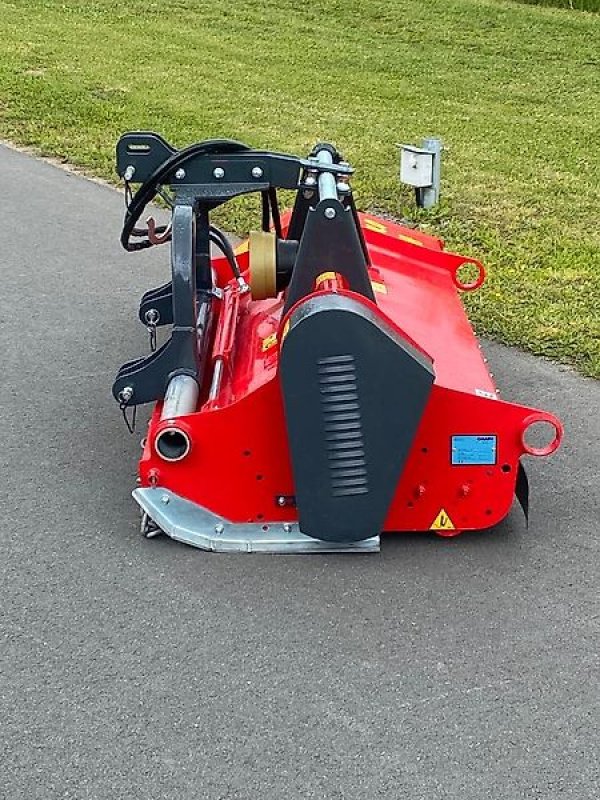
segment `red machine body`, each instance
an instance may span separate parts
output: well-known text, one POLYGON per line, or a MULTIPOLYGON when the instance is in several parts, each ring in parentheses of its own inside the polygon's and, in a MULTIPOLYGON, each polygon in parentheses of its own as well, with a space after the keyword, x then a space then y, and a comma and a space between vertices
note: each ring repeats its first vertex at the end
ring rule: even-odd
MULTIPOLYGON (((521 471, 520 458, 525 455, 545 456, 557 449, 563 432, 560 422, 550 413, 501 400, 461 302, 460 293, 478 288, 484 282, 484 269, 478 261, 445 251, 441 240, 370 215, 360 214, 360 224, 370 257, 369 275, 377 303, 346 289, 344 280, 333 271, 324 272, 315 283, 314 294, 333 293, 348 296, 370 308, 434 363, 435 381, 385 521, 384 531, 433 531, 449 537, 465 530, 490 528, 504 518, 511 507, 521 471), (528 428, 539 421, 553 427, 553 437, 543 448, 535 448, 525 439, 528 428), (467 264, 476 270, 477 279, 469 285, 461 283, 459 269, 467 264)), ((291 310, 285 315, 283 292, 273 299, 255 301, 232 279, 226 259, 213 259, 216 283, 222 290, 212 334, 206 387, 210 386, 210 373, 219 361, 223 375, 217 395, 209 400, 207 388, 202 389, 197 412, 161 421, 162 402, 158 401, 151 419, 140 464, 141 487, 162 487, 234 523, 260 523, 267 538, 270 526, 297 520, 294 484, 279 374, 279 356, 291 310), (186 434, 192 446, 184 459, 170 462, 161 457, 154 444, 161 431, 174 426, 186 434)), ((248 271, 248 246, 243 244, 236 252, 241 268, 248 271)), ((284 231, 290 218, 283 218, 284 231)))

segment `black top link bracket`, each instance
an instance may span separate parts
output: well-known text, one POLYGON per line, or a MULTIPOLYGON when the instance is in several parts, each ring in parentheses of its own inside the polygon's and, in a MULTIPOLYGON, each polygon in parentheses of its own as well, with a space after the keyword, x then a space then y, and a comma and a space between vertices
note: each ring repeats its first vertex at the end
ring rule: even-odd
POLYGON ((165 241, 171 241, 171 281, 143 295, 139 316, 147 326, 173 324, 169 340, 150 355, 123 364, 115 380, 112 392, 122 409, 161 399, 170 379, 179 374, 191 375, 201 387, 212 316, 213 287, 210 254, 211 240, 225 253, 238 280, 242 282, 232 249, 224 235, 210 224, 210 211, 234 197, 259 191, 263 201, 263 228, 270 228, 271 219, 278 237, 281 233, 276 191, 280 189, 297 190, 297 197, 286 239, 298 241, 297 256, 291 275, 286 307, 314 289, 314 277, 324 268, 334 268, 345 276, 350 288, 374 300, 367 270, 368 258, 348 180, 353 171, 332 145, 318 144, 307 159, 280 153, 256 150, 234 140, 206 140, 177 151, 157 133, 139 131, 123 134, 116 147, 116 169, 127 185, 139 184, 127 206, 121 240, 126 250, 140 250, 165 241), (169 188, 173 210, 170 227, 149 231, 135 227, 146 207, 165 186, 169 188))

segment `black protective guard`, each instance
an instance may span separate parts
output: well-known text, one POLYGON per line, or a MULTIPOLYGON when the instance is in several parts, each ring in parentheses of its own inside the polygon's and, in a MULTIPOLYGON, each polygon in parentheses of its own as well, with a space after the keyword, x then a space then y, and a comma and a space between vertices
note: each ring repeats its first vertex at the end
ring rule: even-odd
POLYGON ((434 377, 431 361, 388 326, 379 313, 344 295, 311 296, 291 314, 289 330, 282 344, 280 370, 300 525, 303 534, 328 541, 358 541, 380 533, 417 429, 429 397, 434 377))

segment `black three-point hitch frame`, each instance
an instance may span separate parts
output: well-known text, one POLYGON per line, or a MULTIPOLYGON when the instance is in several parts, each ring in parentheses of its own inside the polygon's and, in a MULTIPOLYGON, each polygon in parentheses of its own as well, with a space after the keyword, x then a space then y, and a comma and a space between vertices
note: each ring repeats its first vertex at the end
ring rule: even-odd
POLYGON ((211 242, 224 253, 241 288, 247 288, 227 237, 210 222, 210 211, 235 197, 256 192, 262 197, 262 229, 275 231, 280 262, 277 272, 277 290, 288 287, 285 310, 314 290, 316 276, 324 270, 333 268, 344 276, 350 289, 374 301, 368 274, 368 255, 348 180, 353 171, 331 144, 317 144, 307 159, 274 152, 256 150, 233 140, 207 140, 177 151, 160 136, 150 132, 129 132, 120 138, 116 151, 117 172, 125 180, 127 208, 121 238, 123 247, 132 252, 171 241, 171 281, 146 293, 140 302, 139 317, 153 335, 157 326, 172 325, 170 339, 147 356, 123 364, 113 384, 113 395, 123 409, 161 399, 170 380, 177 375, 189 375, 201 386, 210 330, 213 299, 220 291, 213 285, 210 250, 211 242), (136 226, 147 204, 160 195, 172 208, 170 225, 157 227, 151 219, 143 230, 136 226), (297 191, 287 236, 282 235, 277 189, 297 191), (130 184, 140 184, 134 196, 130 184))

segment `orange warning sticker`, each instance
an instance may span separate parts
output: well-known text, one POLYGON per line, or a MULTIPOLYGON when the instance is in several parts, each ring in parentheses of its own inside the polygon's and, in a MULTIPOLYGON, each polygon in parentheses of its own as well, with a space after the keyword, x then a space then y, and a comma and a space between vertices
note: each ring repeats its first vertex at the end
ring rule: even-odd
POLYGON ((387 288, 384 283, 372 280, 371 283, 374 292, 383 294, 387 294, 387 288))
MULTIPOLYGON (((367 230, 382 234, 386 234, 389 232, 387 226, 379 220, 363 217, 362 224, 363 228, 367 230)), ((424 246, 423 242, 418 239, 402 233, 395 233, 397 239, 419 246, 424 246)))
POLYGON ((269 350, 277 344, 277 333, 273 333, 266 337, 262 341, 262 352, 265 352, 269 350))
POLYGON ((400 234, 398 234, 397 238, 402 241, 403 241, 419 246, 424 246, 423 242, 415 238, 406 235, 400 234))
POLYGON ((368 218, 363 218, 363 227, 368 230, 383 234, 387 233, 387 229, 386 225, 379 221, 374 219, 368 218))
POLYGON ((316 286, 318 286, 322 283, 328 280, 335 280, 337 276, 334 271, 327 271, 318 275, 315 281, 316 286))
POLYGON ((429 530, 439 530, 444 531, 455 530, 455 527, 447 513, 444 509, 441 509, 431 526, 429 530))

